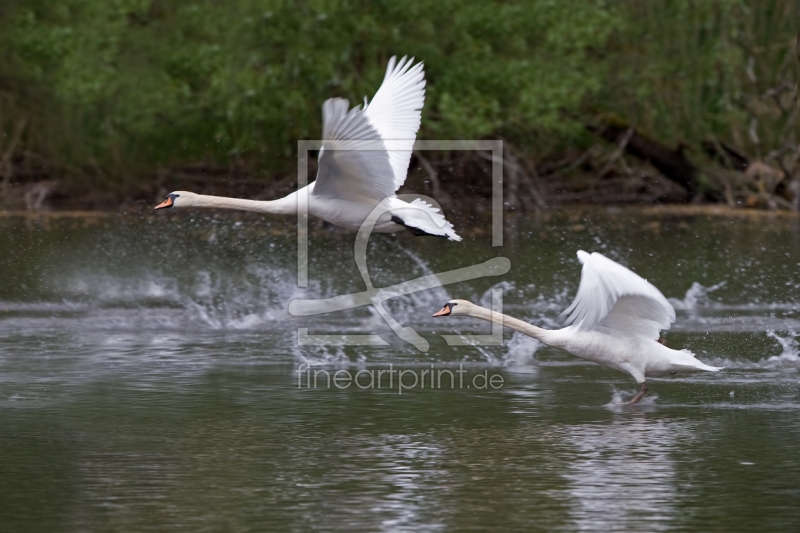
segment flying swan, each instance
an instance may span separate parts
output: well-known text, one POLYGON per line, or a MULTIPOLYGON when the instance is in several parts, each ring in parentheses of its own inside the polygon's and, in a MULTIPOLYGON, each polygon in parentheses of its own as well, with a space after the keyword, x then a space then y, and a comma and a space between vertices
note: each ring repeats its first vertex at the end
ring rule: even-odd
POLYGON ((581 279, 575 299, 562 315, 569 315, 565 321, 566 327, 556 330, 546 330, 462 300, 452 300, 433 316, 469 316, 493 322, 513 329, 549 345, 563 349, 578 357, 630 374, 642 387, 627 404, 637 404, 648 391, 645 377, 685 371, 717 371, 722 369, 701 363, 689 350, 673 350, 659 342, 660 331, 668 329, 676 317, 673 307, 656 287, 630 270, 600 254, 578 251, 577 255, 582 265, 581 279))
POLYGON ((286 215, 298 214, 298 195, 308 193, 308 213, 335 225, 356 231, 379 204, 385 210, 377 220, 373 232, 392 233, 405 228, 415 235, 434 235, 456 241, 462 240, 437 208, 418 198, 408 203, 397 197, 395 192, 405 181, 424 102, 425 90, 423 62, 412 66, 413 60, 405 57, 398 62, 393 56, 389 61, 384 81, 370 104, 349 109, 349 101, 341 98, 327 99, 323 105, 323 141, 318 160, 319 166, 316 180, 303 189, 275 201, 258 201, 196 194, 185 191, 172 191, 156 209, 175 207, 200 207, 234 209, 286 215))

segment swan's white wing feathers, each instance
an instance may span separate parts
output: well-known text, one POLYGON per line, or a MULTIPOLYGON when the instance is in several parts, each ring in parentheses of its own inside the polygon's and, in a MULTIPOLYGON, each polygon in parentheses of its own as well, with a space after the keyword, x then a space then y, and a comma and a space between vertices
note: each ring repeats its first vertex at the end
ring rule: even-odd
POLYGON ((420 126, 422 108, 424 104, 426 83, 424 77, 423 63, 418 63, 412 67, 413 59, 402 58, 398 63, 395 56, 389 60, 384 80, 370 104, 365 106, 364 114, 386 144, 394 177, 394 191, 400 187, 406 179, 410 159, 415 139, 420 126))
POLYGON ((439 209, 419 198, 414 199, 409 203, 407 203, 395 198, 391 205, 392 214, 400 217, 405 225, 411 227, 419 229, 430 235, 445 237, 452 241, 461 241, 462 239, 454 230, 452 224, 447 221, 439 209))
POLYGON ((349 105, 348 99, 332 98, 325 101, 323 105, 323 145, 319 155, 319 165, 314 192, 318 196, 328 198, 336 198, 356 201, 379 202, 385 198, 394 195, 394 174, 390 161, 379 134, 366 118, 364 112, 358 107, 348 111, 349 105))
POLYGON ((575 300, 563 314, 569 315, 565 322, 568 325, 574 323, 583 330, 599 326, 654 340, 658 338, 660 330, 669 328, 675 320, 675 311, 660 291, 653 285, 630 270, 598 253, 589 254, 579 250, 578 257, 583 264, 581 279, 575 300))
POLYGON ((642 296, 622 296, 616 302, 607 316, 595 324, 595 328, 602 327, 627 333, 633 336, 657 341, 660 335, 660 331, 668 329, 672 321, 661 321, 647 317, 660 316, 664 311, 662 307, 653 300, 642 296))

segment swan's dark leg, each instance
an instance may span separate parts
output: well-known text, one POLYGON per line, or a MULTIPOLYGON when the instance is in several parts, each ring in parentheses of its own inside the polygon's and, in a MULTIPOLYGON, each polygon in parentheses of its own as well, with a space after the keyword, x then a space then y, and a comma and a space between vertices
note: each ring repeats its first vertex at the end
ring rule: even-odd
POLYGON ((625 403, 625 405, 633 405, 639 403, 644 396, 647 392, 648 388, 646 382, 642 382, 641 387, 639 391, 630 401, 625 403))

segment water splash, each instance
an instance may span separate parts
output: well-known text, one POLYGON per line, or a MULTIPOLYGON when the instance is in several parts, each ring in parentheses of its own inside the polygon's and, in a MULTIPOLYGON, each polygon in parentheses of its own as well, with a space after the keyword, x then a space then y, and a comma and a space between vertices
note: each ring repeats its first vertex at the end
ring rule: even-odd
POLYGON ((658 395, 653 393, 646 395, 639 403, 632 405, 628 405, 627 402, 631 400, 636 393, 632 394, 627 390, 620 390, 612 386, 612 398, 604 407, 614 410, 618 410, 622 408, 645 408, 655 406, 655 403, 658 398, 658 395))
POLYGON ((788 332, 787 336, 781 336, 772 330, 766 332, 767 336, 777 341, 780 345, 782 349, 781 354, 762 359, 759 363, 770 368, 797 368, 800 363, 800 345, 797 332, 792 331, 788 332))
MULTIPOLYGON (((421 317, 427 318, 442 307, 442 305, 450 300, 451 296, 443 286, 409 294, 387 301, 386 305, 392 315, 399 323, 407 325, 419 323, 421 317)), ((415 253, 398 244, 397 249, 406 255, 416 267, 415 271, 409 271, 406 277, 409 279, 436 274, 426 261, 415 253)), ((369 307, 376 321, 386 326, 383 320, 374 308, 369 307)))
POLYGON ((251 265, 247 267, 245 276, 240 276, 232 280, 223 275, 206 271, 198 272, 196 284, 181 294, 179 300, 181 304, 197 322, 212 329, 255 330, 262 329, 271 330, 283 328, 282 324, 293 320, 287 311, 288 303, 293 299, 311 294, 315 297, 327 297, 326 292, 319 281, 312 281, 306 289, 298 289, 293 273, 285 270, 257 265, 251 265))
POLYGON ((502 290, 504 295, 515 290, 515 283, 508 281, 502 281, 493 285, 481 295, 478 301, 478 305, 489 308, 492 308, 493 304, 493 291, 497 289, 502 290))
POLYGON ((533 373, 538 366, 538 362, 535 358, 536 352, 545 345, 537 340, 521 333, 515 332, 511 339, 505 345, 506 352, 500 360, 501 365, 513 369, 514 371, 521 372, 527 369, 533 373))
POLYGON ((687 290, 683 299, 679 300, 675 298, 669 298, 670 302, 676 310, 682 310, 695 317, 699 308, 706 307, 710 304, 709 293, 713 292, 725 286, 726 282, 724 281, 709 287, 706 287, 695 281, 691 287, 687 290))
MULTIPOLYGON (((800 344, 797 331, 786 331, 785 334, 780 334, 774 330, 768 330, 764 332, 767 337, 777 342, 781 349, 780 354, 762 358, 756 361, 739 358, 735 359, 727 357, 701 357, 703 362, 715 366, 721 366, 728 370, 771 370, 783 373, 794 373, 800 370, 800 344)), ((769 349, 769 340, 762 345, 765 352, 769 349)), ((764 375, 774 376, 775 372, 764 375)), ((752 379, 759 379, 753 376, 752 379)))
POLYGON ((151 303, 156 302, 166 302, 180 296, 177 279, 153 274, 142 277, 130 279, 103 273, 93 273, 89 275, 81 275, 56 282, 61 292, 71 299, 89 300, 102 305, 151 303))
MULTIPOLYGON (((567 288, 548 296, 538 291, 534 285, 519 287, 511 281, 503 281, 493 285, 475 301, 483 307, 492 308, 493 289, 502 289, 504 294, 503 313, 549 329, 557 329, 563 326, 558 314, 565 306, 570 294, 567 288), (508 303, 508 295, 512 296, 512 300, 523 304, 508 303)), ((535 357, 536 352, 545 345, 540 342, 519 332, 513 332, 512 336, 501 347, 473 346, 477 352, 489 365, 505 367, 516 372, 534 373, 539 365, 535 357)))
MULTIPOLYGON (((302 365, 309 367, 331 366, 336 367, 349 367, 353 362, 347 354, 342 346, 311 346, 301 347, 297 346, 293 355, 298 368, 302 365)), ((357 362, 364 362, 365 358, 362 354, 357 362)))

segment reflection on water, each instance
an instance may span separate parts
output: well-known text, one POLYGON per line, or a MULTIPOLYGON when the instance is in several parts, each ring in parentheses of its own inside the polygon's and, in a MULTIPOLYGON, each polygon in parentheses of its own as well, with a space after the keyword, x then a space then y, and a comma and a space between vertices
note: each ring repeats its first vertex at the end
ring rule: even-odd
POLYGON ((657 421, 653 422, 638 416, 632 420, 618 421, 603 425, 584 425, 572 427, 568 432, 570 444, 575 448, 566 476, 574 484, 570 491, 576 502, 573 514, 577 529, 586 530, 612 531, 617 528, 637 531, 638 521, 647 516, 649 531, 664 531, 672 528, 671 520, 677 513, 677 494, 675 464, 670 453, 679 441, 684 446, 690 445, 693 434, 686 430, 685 423, 657 421))
POLYGON ((364 290, 349 249, 352 235, 312 230, 309 288, 297 289, 292 225, 246 216, 238 218, 186 216, 33 222, 10 218, 0 221, 0 523, 10 531, 206 530, 457 531, 461 530, 622 531, 800 530, 800 461, 795 450, 800 434, 800 234, 795 220, 661 219, 595 212, 586 220, 553 217, 509 222, 513 245, 493 250, 488 234, 454 244, 406 236, 374 237, 369 250, 370 274, 377 287, 502 256, 512 260, 511 273, 395 298, 387 306, 394 318, 432 342, 426 354, 397 338, 373 309, 363 308, 314 317, 293 318, 285 310, 293 298, 321 298, 364 290), (652 381, 648 401, 629 409, 611 401, 636 389, 629 377, 576 359, 519 334, 506 332, 504 346, 447 347, 440 334, 488 333, 490 325, 463 318, 432 322, 430 315, 452 296, 489 303, 493 288, 503 288, 505 312, 547 327, 556 327, 576 288, 580 272, 575 250, 601 251, 631 267, 659 286, 678 311, 678 322, 668 336, 670 346, 691 348, 706 363, 727 367, 718 374, 683 374, 652 381), (402 395, 387 389, 296 388, 296 371, 301 363, 320 369, 424 368, 462 363, 473 373, 488 369, 505 377, 500 390, 416 389, 402 395), (389 344, 388 348, 297 346, 297 327, 316 333, 379 333, 389 344))

